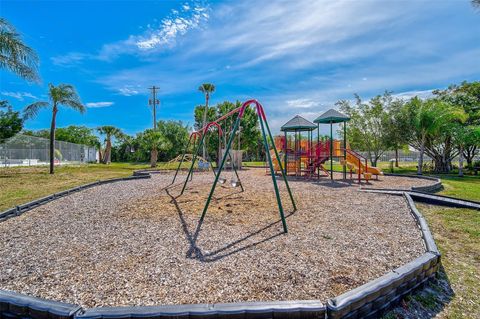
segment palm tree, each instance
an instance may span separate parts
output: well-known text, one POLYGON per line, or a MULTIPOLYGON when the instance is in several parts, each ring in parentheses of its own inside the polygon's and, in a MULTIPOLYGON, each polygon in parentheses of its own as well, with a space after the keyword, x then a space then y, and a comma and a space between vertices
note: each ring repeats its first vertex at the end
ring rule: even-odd
POLYGON ((113 126, 107 126, 109 125, 105 126, 97 127, 97 131, 101 134, 102 134, 106 135, 105 142, 106 142, 105 151, 103 157, 104 158, 100 158, 100 160, 103 164, 107 164, 111 163, 111 151, 112 145, 111 141, 112 137, 114 137, 119 138, 123 136, 123 134, 120 129, 113 126))
POLYGON ((423 160, 428 137, 434 136, 443 130, 454 121, 463 121, 465 114, 460 108, 452 106, 451 104, 435 99, 431 99, 423 101, 416 97, 409 102, 414 112, 412 124, 415 132, 419 141, 419 155, 417 171, 418 176, 423 174, 423 160))
POLYGON ((49 148, 50 164, 50 174, 54 174, 54 162, 56 118, 60 105, 63 105, 75 110, 83 114, 86 110, 85 106, 82 103, 78 94, 73 86, 68 84, 60 84, 56 86, 49 84, 49 89, 48 94, 50 102, 39 101, 27 106, 24 111, 24 116, 26 119, 31 118, 36 116, 41 108, 48 107, 52 107, 52 116, 50 132, 50 144, 49 148))
POLYGON ((150 164, 152 168, 157 166, 158 154, 158 150, 166 150, 170 148, 172 144, 168 140, 160 131, 151 129, 147 129, 142 135, 141 141, 143 145, 151 150, 150 164))
POLYGON ((24 44, 16 30, 8 21, 3 18, 0 18, 0 69, 6 69, 29 81, 39 81, 39 77, 37 72, 38 64, 38 57, 34 50, 24 44))
MULTIPOLYGON (((205 127, 206 123, 208 110, 208 106, 210 95, 211 94, 215 91, 215 85, 214 85, 210 83, 204 83, 198 88, 205 96, 205 101, 206 99, 205 107, 203 115, 202 127, 205 127)), ((206 158, 206 148, 205 144, 203 144, 203 148, 202 155, 203 158, 206 158)))

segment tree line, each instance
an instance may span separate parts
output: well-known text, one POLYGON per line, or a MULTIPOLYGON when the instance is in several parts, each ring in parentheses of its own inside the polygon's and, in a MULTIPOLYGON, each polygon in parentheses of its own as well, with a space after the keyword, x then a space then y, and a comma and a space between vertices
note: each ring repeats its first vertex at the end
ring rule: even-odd
POLYGON ((459 174, 463 176, 464 160, 470 170, 474 164, 473 160, 479 152, 480 146, 480 82, 464 82, 457 85, 451 85, 446 89, 433 91, 431 97, 423 99, 416 96, 409 99, 394 97, 391 92, 385 92, 372 98, 368 101, 363 101, 357 94, 354 101, 340 100, 335 104, 342 111, 351 117, 347 131, 347 138, 353 148, 366 152, 372 165, 376 166, 379 158, 386 150, 396 150, 396 164, 398 167, 398 150, 406 147, 410 147, 419 151, 419 158, 416 172, 421 175, 426 166, 423 156, 428 155, 432 160, 433 164, 432 171, 436 173, 447 173, 452 171, 454 158, 458 158, 458 166, 459 174))
MULTIPOLYGON (((353 148, 366 151, 372 165, 376 165, 379 158, 385 150, 398 150, 408 146, 419 150, 418 174, 423 172, 425 154, 433 158, 433 172, 450 172, 453 167, 453 161, 458 155, 459 163, 459 175, 463 174, 464 159, 469 169, 474 165, 473 160, 479 151, 480 103, 480 82, 465 82, 458 85, 453 85, 444 90, 435 90, 431 98, 423 99, 416 97, 407 100, 395 97, 389 92, 374 97, 365 103, 357 94, 354 101, 340 100, 335 105, 351 117, 348 132, 348 138, 353 148)), ((157 130, 148 129, 135 135, 127 135, 118 128, 111 126, 105 126, 94 129, 81 126, 73 126, 56 129, 56 118, 61 106, 84 113, 86 109, 74 87, 68 84, 49 85, 47 93, 49 101, 38 101, 26 107, 23 113, 13 110, 7 101, 0 101, 0 143, 22 130, 24 121, 36 116, 41 109, 48 108, 52 115, 49 130, 26 133, 41 135, 50 139, 50 173, 54 173, 55 139, 96 146, 100 153, 100 162, 107 163, 113 161, 150 161, 152 166, 156 165, 157 160, 165 161, 181 153, 188 140, 189 127, 180 122, 170 121, 160 121, 157 130), (103 137, 104 141, 100 140, 95 133, 103 137)), ((0 58, 0 69, 11 71, 27 81, 39 83, 38 64, 39 59, 34 51, 24 43, 15 28, 4 19, 0 17, 0 44, 2 51, 0 58)), ((247 108, 239 133, 234 140, 233 149, 240 149, 244 151, 246 159, 261 160, 264 156, 257 117, 252 109, 247 108)), ((206 122, 212 121, 239 106, 240 101, 232 102, 226 101, 209 108, 210 95, 215 91, 215 85, 205 82, 198 88, 205 96, 205 105, 197 106, 194 111, 195 129, 203 128, 206 122)), ((233 115, 221 123, 223 131, 227 133, 220 140, 214 133, 207 136, 203 156, 216 160, 219 147, 224 145, 237 115, 233 115)), ((479 2, 475 0, 471 2, 477 6, 479 2)), ((193 152, 192 148, 186 152, 193 152)))

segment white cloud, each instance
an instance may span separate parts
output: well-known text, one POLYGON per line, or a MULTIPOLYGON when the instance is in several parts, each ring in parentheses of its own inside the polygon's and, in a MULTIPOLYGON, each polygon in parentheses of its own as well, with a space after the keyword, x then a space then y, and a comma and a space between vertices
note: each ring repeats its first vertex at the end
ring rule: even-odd
MULTIPOLYGON (((183 4, 179 10, 172 9, 169 15, 160 21, 157 26, 150 24, 146 24, 146 30, 143 34, 133 35, 129 35, 125 40, 104 44, 97 54, 75 52, 71 52, 64 55, 52 57, 51 60, 55 65, 62 66, 71 66, 77 64, 86 59, 94 59, 104 61, 111 61, 117 57, 124 54, 129 55, 138 55, 145 56, 163 50, 173 48, 176 44, 179 37, 184 36, 190 31, 201 27, 203 23, 207 22, 209 18, 209 8, 197 0, 183 4)), ((155 18, 153 22, 158 22, 155 18)))
POLYGON ((140 94, 140 92, 136 89, 129 87, 122 87, 124 88, 119 88, 118 91, 119 94, 125 96, 131 96, 140 94))
POLYGON ((393 96, 401 99, 408 100, 414 97, 417 97, 421 99, 427 99, 433 96, 433 92, 431 92, 435 89, 430 89, 432 90, 423 90, 409 91, 393 94, 391 95, 393 96))
POLYGON ((209 19, 208 7, 203 6, 200 2, 195 1, 192 3, 186 3, 178 10, 173 9, 167 17, 161 20, 158 27, 154 27, 148 23, 147 30, 144 34, 138 35, 130 35, 126 40, 105 44, 100 51, 97 58, 101 60, 110 60, 122 54, 149 54, 153 52, 174 47, 178 38, 185 35, 190 31, 198 28, 209 19))
POLYGON ((292 108, 311 108, 319 105, 319 103, 310 99, 306 98, 298 98, 300 99, 288 100, 286 101, 287 105, 292 108))
POLYGON ((62 66, 66 67, 70 66, 75 65, 88 58, 92 58, 92 55, 78 52, 71 52, 64 55, 56 56, 51 58, 52 63, 58 66, 62 66))
POLYGON ((205 7, 195 7, 192 14, 187 17, 181 17, 191 8, 183 6, 182 8, 182 12, 174 14, 170 17, 162 20, 159 28, 151 32, 146 36, 138 37, 136 44, 138 48, 145 51, 153 49, 157 47, 173 45, 177 37, 184 35, 190 30, 193 29, 198 28, 201 22, 207 20, 209 16, 205 7))
POLYGON ((28 92, 16 92, 2 91, 1 93, 2 95, 14 98, 20 101, 24 101, 25 98, 33 99, 37 99, 37 97, 28 92))
POLYGON ((112 106, 115 103, 113 102, 90 102, 85 105, 89 108, 100 108, 112 106))

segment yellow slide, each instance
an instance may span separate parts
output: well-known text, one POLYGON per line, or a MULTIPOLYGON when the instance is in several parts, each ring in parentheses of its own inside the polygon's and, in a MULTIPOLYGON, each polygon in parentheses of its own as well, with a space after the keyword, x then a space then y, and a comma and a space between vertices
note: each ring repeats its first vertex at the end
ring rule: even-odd
POLYGON ((346 155, 347 167, 350 169, 354 169, 357 173, 359 168, 360 169, 360 173, 364 175, 365 179, 369 179, 372 175, 376 175, 378 179, 378 175, 383 175, 383 172, 378 168, 369 166, 365 167, 365 163, 363 159, 360 159, 360 162, 358 157, 349 152, 348 151, 346 155))

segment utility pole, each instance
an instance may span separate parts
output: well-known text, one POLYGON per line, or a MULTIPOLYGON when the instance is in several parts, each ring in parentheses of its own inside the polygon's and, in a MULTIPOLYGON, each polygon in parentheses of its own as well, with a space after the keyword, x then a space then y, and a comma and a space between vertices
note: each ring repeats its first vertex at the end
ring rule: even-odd
POLYGON ((156 106, 160 104, 160 102, 156 97, 156 95, 157 91, 161 88, 154 86, 150 87, 149 90, 151 90, 152 95, 152 99, 149 99, 149 105, 151 105, 153 109, 153 126, 156 131, 157 124, 156 117, 156 106))

